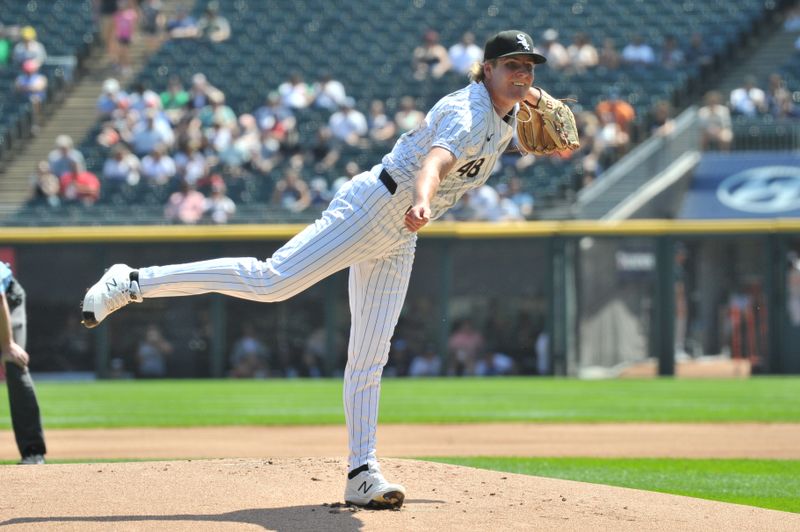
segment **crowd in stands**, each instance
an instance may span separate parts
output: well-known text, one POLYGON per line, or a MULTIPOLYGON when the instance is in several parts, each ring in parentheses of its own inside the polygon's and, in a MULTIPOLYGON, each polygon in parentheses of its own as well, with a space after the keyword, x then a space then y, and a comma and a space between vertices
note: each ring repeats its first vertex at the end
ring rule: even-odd
MULTIPOLYGON (((363 169, 347 159, 355 150, 379 147, 387 151, 398 136, 417 127, 425 115, 417 100, 409 95, 400 99, 393 117, 388 115, 386 101, 357 102, 332 72, 322 72, 310 83, 298 71, 264 95, 264 105, 238 116, 226 102, 226 95, 199 71, 188 80, 173 76, 160 94, 139 82, 122 87, 131 74, 127 49, 140 31, 153 49, 165 39, 205 39, 217 43, 231 38, 231 25, 212 1, 196 20, 182 4, 168 17, 160 0, 96 0, 95 4, 108 54, 117 75, 106 80, 96 105, 101 126, 95 142, 105 150, 106 160, 90 170, 69 137, 59 137, 55 151, 69 152, 58 166, 39 164, 32 178, 32 203, 52 206, 145 200, 163 204, 165 221, 173 223, 226 223, 235 217, 237 207, 227 190, 247 188, 247 182, 272 174, 273 192, 260 198, 271 208, 293 213, 322 209, 342 183, 363 169), (326 113, 327 122, 309 136, 299 132, 297 114, 308 108, 326 113)), ((579 151, 553 154, 551 164, 579 168, 575 190, 588 184, 646 136, 669 134, 675 111, 668 100, 658 100, 644 117, 614 85, 594 107, 583 102, 575 107, 582 145, 579 151)), ((666 35, 661 43, 651 43, 640 33, 621 45, 605 37, 597 48, 592 36, 579 31, 562 43, 558 29, 550 27, 541 34, 538 45, 549 59, 547 67, 568 77, 597 69, 699 68, 714 61, 699 32, 682 46, 673 35, 666 35)), ((752 77, 726 97, 709 92, 700 111, 704 149, 729 149, 733 139, 732 116, 798 117, 800 108, 782 77, 776 72, 763 90, 752 77)), ((467 195, 447 216, 453 220, 522 220, 536 217, 535 200, 519 178, 536 158, 512 153, 503 156, 494 171, 501 178, 467 195)), ((447 47, 434 29, 427 29, 410 58, 410 75, 419 80, 439 78, 449 73, 465 74, 483 56, 474 34, 468 31, 447 47)), ((32 27, 19 28, 19 41, 7 55, 9 63, 20 70, 16 89, 28 95, 35 111, 46 96, 47 78, 36 73, 47 54, 32 27)), ((796 17, 789 16, 784 26, 790 31, 796 17)))

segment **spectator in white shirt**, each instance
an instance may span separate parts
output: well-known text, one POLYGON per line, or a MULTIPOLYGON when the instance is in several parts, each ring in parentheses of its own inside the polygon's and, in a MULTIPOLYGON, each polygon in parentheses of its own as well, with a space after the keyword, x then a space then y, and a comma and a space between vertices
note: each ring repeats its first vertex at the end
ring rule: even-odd
POLYGON ((543 54, 547 59, 548 68, 560 70, 569 65, 570 58, 566 48, 558 41, 559 34, 557 30, 553 28, 549 28, 542 34, 543 43, 541 49, 543 54))
POLYGON ((730 95, 730 105, 732 113, 752 117, 767 112, 767 105, 766 92, 756 86, 756 80, 754 76, 747 76, 744 81, 743 85, 733 90, 730 95))
POLYGON ((313 87, 314 97, 314 106, 319 108, 326 109, 330 111, 335 111, 347 97, 344 85, 339 81, 333 78, 330 73, 324 73, 313 87))
POLYGON ((626 64, 637 66, 647 66, 652 65, 655 61, 655 53, 653 49, 649 44, 645 43, 642 35, 637 34, 632 37, 631 42, 624 47, 622 53, 622 61, 626 64))
POLYGON ((117 184, 127 184, 133 186, 139 182, 140 176, 139 172, 140 162, 138 158, 127 150, 123 145, 119 144, 112 149, 111 156, 104 163, 102 173, 104 184, 116 183, 117 184))
POLYGON ((330 117, 329 122, 329 126, 334 137, 352 146, 358 145, 362 137, 366 136, 368 129, 367 121, 364 114, 354 108, 355 103, 353 99, 348 97, 341 105, 339 110, 330 117))
POLYGON ((149 184, 158 185, 165 185, 176 173, 176 169, 174 161, 166 152, 165 146, 157 145, 152 152, 144 157, 141 162, 141 174, 149 184))
MULTIPOLYGON (((452 65, 452 69, 459 73, 464 74, 468 73, 472 65, 483 60, 483 50, 475 44, 475 35, 471 32, 467 31, 462 36, 460 41, 449 48, 448 53, 452 65)), ((548 55, 548 63, 550 59, 548 55)))

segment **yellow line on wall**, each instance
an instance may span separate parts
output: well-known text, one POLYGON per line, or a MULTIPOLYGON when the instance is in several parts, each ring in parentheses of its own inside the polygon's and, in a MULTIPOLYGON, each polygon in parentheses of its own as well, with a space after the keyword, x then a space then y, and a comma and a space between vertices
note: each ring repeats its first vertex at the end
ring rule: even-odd
MULTIPOLYGON (((673 234, 679 235, 800 233, 800 219, 760 219, 756 220, 632 220, 605 222, 578 220, 488 223, 490 222, 435 222, 421 231, 421 237, 465 239, 488 238, 513 238, 563 236, 653 236, 673 234)), ((289 239, 304 228, 306 224, 266 224, 258 225, 239 224, 218 226, 184 226, 180 225, 156 226, 28 227, 0 227, 0 244, 24 244, 119 242, 282 240, 289 239)))

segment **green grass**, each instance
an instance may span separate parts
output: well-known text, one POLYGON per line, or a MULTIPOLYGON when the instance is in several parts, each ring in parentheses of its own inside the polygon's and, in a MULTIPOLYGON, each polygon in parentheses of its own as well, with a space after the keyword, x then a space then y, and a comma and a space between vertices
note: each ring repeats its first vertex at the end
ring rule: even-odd
POLYGON ((791 512, 800 513, 800 461, 795 460, 661 459, 536 458, 442 458, 438 457, 427 460, 508 472, 610 485, 675 494, 791 512))
MULTIPOLYGON (((382 423, 527 422, 741 422, 749 421, 800 422, 800 378, 763 377, 744 380, 675 380, 671 379, 586 381, 567 379, 506 378, 488 379, 386 379, 383 384, 380 419, 382 423)), ((37 382, 37 390, 47 428, 88 428, 121 427, 338 424, 344 421, 341 396, 342 384, 340 379, 244 381, 224 380, 53 382, 37 382)), ((0 426, 9 424, 5 386, 0 386, 0 426)))

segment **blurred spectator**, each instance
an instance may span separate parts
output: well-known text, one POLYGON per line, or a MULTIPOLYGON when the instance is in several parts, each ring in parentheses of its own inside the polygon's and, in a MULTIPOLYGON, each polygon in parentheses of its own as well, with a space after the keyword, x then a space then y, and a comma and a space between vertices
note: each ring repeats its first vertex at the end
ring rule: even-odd
POLYGON ((267 173, 271 172, 281 159, 281 155, 280 150, 281 146, 274 129, 264 129, 261 130, 258 148, 250 162, 251 166, 256 170, 262 173, 267 173))
POLYGON ((230 376, 236 378, 267 378, 269 370, 268 362, 269 352, 265 344, 255 335, 255 327, 249 322, 244 322, 241 327, 241 336, 237 340, 233 346, 230 357, 231 365, 230 376))
POLYGON ((424 33, 422 41, 413 51, 412 56, 412 67, 414 79, 421 80, 430 77, 436 79, 440 78, 451 69, 451 64, 447 49, 439 42, 439 36, 437 32, 429 29, 424 33))
POLYGON ((434 345, 428 344, 425 348, 422 353, 417 355, 412 358, 408 373, 408 377, 436 377, 442 375, 442 363, 441 358, 437 352, 434 345))
POLYGON ((152 151, 141 159, 141 168, 140 172, 146 183, 150 185, 166 185, 177 172, 174 160, 167 152, 166 148, 159 144, 154 147, 152 151))
POLYGON ((284 173, 283 177, 275 184, 272 200, 272 204, 286 209, 292 212, 300 212, 304 210, 309 206, 311 198, 309 188, 307 184, 300 175, 299 171, 293 168, 287 168, 284 173))
POLYGON ((118 186, 124 184, 131 186, 138 184, 140 177, 139 171, 140 163, 139 159, 133 154, 123 145, 116 145, 111 151, 111 156, 104 163, 102 173, 103 181, 104 185, 118 186))
POLYGON ((606 169, 617 160, 626 152, 630 142, 630 137, 615 119, 614 114, 608 110, 603 112, 598 112, 599 128, 593 147, 593 153, 599 166, 596 173, 597 175, 606 169))
POLYGON ((684 51, 684 55, 685 61, 689 64, 701 67, 710 66, 713 62, 713 54, 710 48, 705 42, 702 34, 698 32, 694 32, 690 37, 688 44, 684 51))
POLYGON ((316 133, 316 137, 314 142, 310 149, 309 154, 314 166, 314 171, 318 174, 325 174, 331 171, 340 158, 341 152, 339 144, 334 138, 330 127, 326 125, 319 128, 316 133))
POLYGON ((499 183, 495 188, 498 195, 498 214, 495 220, 498 221, 521 221, 525 219, 517 204, 511 197, 511 192, 507 183, 499 183))
POLYGON ((647 128, 650 135, 655 136, 665 136, 671 133, 674 128, 674 121, 672 117, 672 108, 670 104, 667 100, 658 100, 651 109, 649 114, 647 128))
POLYGON ((12 42, 9 34, 9 30, 0 21, 0 67, 4 67, 11 62, 12 52, 12 42))
MULTIPOLYGON (((473 32, 468 31, 463 33, 460 41, 449 48, 448 53, 449 59, 452 65, 452 69, 457 72, 463 74, 467 74, 474 63, 482 61, 483 57, 483 52, 482 48, 475 44, 475 36, 473 32)), ((552 62, 552 57, 548 56, 548 64, 552 62)))
POLYGON ((222 42, 230 38, 231 34, 231 29, 230 24, 226 18, 219 13, 219 5, 217 1, 213 0, 207 4, 205 12, 198 21, 197 28, 199 35, 204 37, 215 43, 222 42))
POLYGON ((120 84, 118 80, 114 78, 108 78, 103 82, 101 95, 97 98, 96 107, 99 118, 109 118, 117 110, 127 111, 130 103, 128 96, 125 92, 121 90, 120 84))
POLYGON ((238 172, 239 169, 250 162, 260 148, 260 133, 253 115, 245 113, 239 117, 238 126, 234 128, 234 136, 231 143, 226 149, 219 152, 219 163, 224 164, 229 172, 238 172))
MULTIPOLYGON (((301 362, 296 369, 297 375, 301 377, 319 378, 323 376, 322 363, 328 356, 328 351, 327 340, 328 332, 326 326, 321 326, 314 329, 308 336, 303 347, 303 352, 301 362)), ((335 333, 333 341, 333 349, 336 353, 341 352, 344 348, 341 335, 335 333)))
POLYGON ((326 72, 320 75, 319 79, 313 86, 312 91, 314 96, 313 105, 318 108, 335 111, 344 103, 347 98, 346 92, 343 84, 339 81, 333 78, 331 74, 326 72))
POLYGON ((670 69, 679 69, 684 67, 686 61, 684 52, 680 48, 676 37, 671 34, 665 35, 665 37, 660 50, 660 55, 659 62, 661 66, 670 69))
POLYGON ((344 174, 335 179, 331 186, 331 193, 333 197, 343 185, 353 179, 357 175, 361 173, 361 169, 356 161, 350 160, 345 165, 344 174))
POLYGON ((31 26, 26 26, 21 29, 20 33, 21 41, 14 46, 12 54, 12 60, 14 64, 20 67, 26 62, 31 60, 35 62, 38 68, 45 62, 47 55, 45 48, 37 39, 37 34, 35 29, 31 26))
POLYGON ((211 95, 220 91, 208 82, 206 76, 202 73, 195 73, 192 77, 192 83, 189 92, 189 105, 191 109, 201 109, 209 104, 210 98, 211 95))
POLYGON ((94 351, 95 339, 91 332, 82 325, 78 316, 73 312, 66 316, 62 329, 56 333, 54 344, 61 360, 59 366, 65 370, 87 370, 95 368, 94 351))
POLYGON ((145 38, 146 46, 148 53, 154 52, 160 44, 166 27, 166 20, 162 0, 140 0, 140 8, 142 17, 140 26, 145 38))
POLYGON ((644 41, 644 37, 640 34, 634 34, 630 42, 623 48, 621 56, 623 63, 634 66, 649 66, 655 63, 655 53, 652 47, 644 41))
POLYGON ((311 199, 310 200, 310 207, 317 210, 323 210, 330 202, 332 196, 328 188, 328 184, 325 178, 321 177, 315 177, 310 181, 309 186, 311 199))
POLYGON ((338 111, 332 114, 329 120, 329 126, 334 137, 348 145, 353 146, 357 146, 368 131, 367 120, 363 113, 355 109, 355 102, 351 97, 347 97, 341 104, 338 111))
POLYGON ((610 70, 617 70, 620 66, 621 62, 621 58, 614 39, 609 37, 604 39, 598 54, 598 65, 606 68, 610 70))
POLYGON ((514 360, 507 354, 499 352, 485 352, 478 360, 475 365, 475 375, 480 376, 489 376, 512 375, 516 373, 516 366, 514 360))
POLYGON ((289 131, 295 128, 296 120, 291 108, 284 104, 281 100, 280 96, 277 92, 273 91, 268 94, 264 104, 255 111, 254 115, 258 126, 262 131, 267 130, 274 130, 274 134, 276 138, 282 137, 289 131))
POLYGON ((535 342, 536 366, 537 375, 550 375, 551 371, 549 340, 549 334, 546 330, 542 330, 538 335, 535 342))
POLYGON ((51 172, 49 164, 45 159, 38 163, 36 172, 32 175, 30 180, 31 190, 30 203, 36 205, 46 205, 52 207, 56 207, 61 204, 60 193, 60 180, 51 172))
POLYGON ((557 70, 561 70, 568 66, 570 58, 566 48, 558 41, 559 35, 558 31, 554 28, 547 28, 542 35, 542 43, 541 52, 547 59, 548 67, 557 70))
POLYGON ((733 138, 732 122, 730 112, 727 106, 722 103, 722 94, 717 91, 711 91, 706 94, 704 99, 705 105, 698 110, 698 118, 700 123, 701 133, 701 150, 712 150, 729 151, 733 138))
POLYGON ((189 139, 182 143, 180 147, 174 155, 173 160, 175 165, 176 177, 196 185, 206 174, 208 169, 207 159, 200 149, 200 142, 195 139, 189 139))
POLYGON ((171 39, 196 38, 200 35, 197 22, 190 14, 186 6, 180 4, 175 8, 175 13, 173 18, 168 19, 166 26, 167 32, 171 39))
POLYGON ((130 59, 129 48, 133 40, 138 20, 138 12, 129 0, 118 0, 118 11, 113 15, 114 37, 117 43, 116 50, 116 66, 119 70, 120 74, 123 78, 128 78, 132 73, 130 59))
POLYGON ((475 213, 474 220, 483 221, 497 221, 501 218, 502 214, 500 210, 500 198, 498 192, 490 184, 485 184, 477 188, 469 191, 470 197, 470 204, 474 207, 475 213))
POLYGON ((397 129, 394 121, 389 118, 385 111, 385 106, 382 100, 376 99, 371 102, 368 117, 367 115, 368 135, 370 141, 377 144, 383 144, 392 141, 395 137, 397 129))
POLYGON ((472 191, 469 191, 460 197, 454 206, 443 215, 442 219, 446 221, 471 221, 477 219, 477 211, 473 203, 472 191))
POLYGON ((620 131, 629 136, 632 123, 636 117, 636 113, 634 107, 626 101, 620 98, 620 94, 616 89, 612 89, 608 94, 607 99, 600 101, 594 109, 599 118, 606 113, 610 113, 614 121, 619 127, 620 131))
POLYGON ((532 218, 534 211, 534 198, 530 193, 523 191, 523 181, 519 176, 514 175, 509 179, 508 186, 508 196, 516 205, 521 215, 527 219, 532 218))
POLYGON ((733 90, 730 95, 730 106, 732 114, 738 114, 746 116, 753 117, 767 112, 767 106, 766 95, 764 91, 756 86, 756 80, 754 76, 749 75, 745 77, 743 85, 733 90))
POLYGON ((177 124, 186 112, 190 101, 190 96, 183 86, 181 80, 178 76, 174 75, 170 77, 166 90, 160 94, 160 99, 162 108, 172 124, 177 124))
POLYGON ((70 159, 70 170, 60 176, 60 194, 61 198, 64 203, 79 203, 87 206, 91 206, 99 199, 101 186, 99 180, 96 175, 88 171, 79 163, 70 159))
POLYGON ((144 120, 135 125, 133 129, 132 150, 137 156, 142 157, 153 151, 156 146, 163 146, 167 148, 171 147, 174 142, 174 134, 168 121, 159 117, 159 112, 155 109, 148 109, 145 114, 144 120))
POLYGON ((159 95, 154 91, 147 87, 146 83, 139 81, 135 81, 130 87, 128 95, 129 103, 128 112, 134 111, 142 117, 149 110, 156 110, 156 117, 169 126, 168 121, 161 108, 161 101, 159 95))
POLYGON ((781 75, 777 73, 772 73, 769 77, 766 93, 768 112, 773 116, 777 118, 793 118, 799 116, 798 109, 793 100, 792 93, 787 89, 785 81, 781 75))
POLYGON ((786 17, 784 21, 783 27, 784 31, 789 32, 796 32, 800 31, 800 6, 794 6, 787 12, 786 17))
POLYGON ((38 126, 42 124, 43 118, 43 112, 42 105, 46 101, 47 95, 48 80, 47 77, 39 73, 39 63, 32 59, 25 61, 22 65, 21 73, 15 78, 15 88, 16 92, 26 97, 31 104, 33 112, 34 134, 38 126))
POLYGON ((278 92, 284 105, 292 109, 302 109, 308 107, 314 99, 314 92, 311 86, 306 83, 300 73, 295 72, 291 74, 288 80, 280 84, 278 88, 278 92))
POLYGON ((164 378, 167 374, 167 360, 174 350, 173 346, 163 335, 158 325, 154 324, 149 324, 145 331, 144 337, 139 344, 136 351, 137 371, 138 378, 164 378))
POLYGON ((70 136, 62 134, 57 136, 55 143, 55 148, 48 155, 48 161, 50 169, 55 176, 59 177, 70 170, 72 161, 77 162, 81 167, 85 167, 85 160, 83 154, 78 150, 73 147, 73 141, 70 136))
POLYGON ((415 100, 412 96, 402 96, 400 100, 399 108, 395 115, 394 120, 397 126, 398 134, 403 134, 414 129, 424 121, 425 114, 417 108, 415 100))
POLYGON ((582 32, 575 32, 572 43, 568 46, 567 51, 570 58, 569 65, 569 70, 580 73, 597 66, 599 59, 597 48, 591 42, 586 33, 582 32))
POLYGON ((465 376, 475 374, 475 365, 483 352, 485 342, 483 336, 475 327, 473 321, 469 318, 462 318, 455 323, 448 341, 448 347, 450 366, 448 370, 449 375, 465 376))
POLYGON ((405 327, 403 318, 397 323, 400 328, 400 332, 396 332, 391 340, 388 356, 388 361, 384 369, 384 375, 394 377, 406 377, 414 354, 409 342, 403 333, 405 327))
POLYGON ((116 49, 115 42, 113 37, 114 33, 113 17, 118 8, 117 4, 117 0, 92 0, 100 21, 100 30, 102 42, 106 48, 106 54, 108 58, 114 58, 116 49))
POLYGON ((208 104, 201 109, 198 116, 203 127, 207 128, 212 126, 218 124, 225 128, 231 129, 235 128, 237 121, 236 115, 232 108, 225 104, 225 95, 220 91, 214 91, 209 96, 208 104))
POLYGON ((217 175, 216 179, 212 179, 211 190, 210 196, 205 199, 204 211, 214 224, 226 224, 234 214, 236 210, 236 206, 233 200, 225 194, 227 190, 225 183, 221 177, 217 175))
POLYGON ((173 223, 195 224, 201 220, 205 209, 205 198, 203 194, 196 190, 194 186, 185 181, 180 181, 178 190, 170 195, 164 211, 164 215, 166 220, 173 223))

